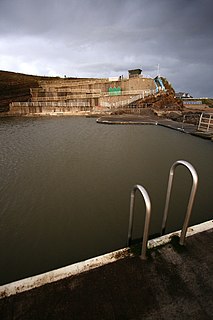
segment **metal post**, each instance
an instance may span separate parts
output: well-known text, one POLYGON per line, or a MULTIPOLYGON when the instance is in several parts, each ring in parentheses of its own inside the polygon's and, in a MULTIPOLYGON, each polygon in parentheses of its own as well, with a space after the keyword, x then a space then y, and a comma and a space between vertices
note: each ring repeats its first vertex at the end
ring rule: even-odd
POLYGON ((208 127, 207 125, 207 130, 208 132, 210 127, 211 121, 211 113, 209 116, 208 127))
POLYGON ((144 200, 146 208, 146 212, 144 229, 143 234, 143 240, 141 254, 140 256, 142 260, 145 260, 146 258, 146 252, 148 237, 150 221, 151 211, 151 202, 148 194, 144 187, 143 187, 140 185, 135 185, 132 190, 131 192, 130 207, 129 226, 128 233, 128 244, 127 244, 129 247, 132 237, 133 224, 134 212, 135 194, 137 190, 139 190, 144 200))
POLYGON ((161 232, 162 235, 165 234, 166 224, 168 215, 168 211, 170 199, 173 180, 175 170, 177 166, 182 165, 186 167, 190 172, 192 176, 193 181, 190 195, 183 225, 181 233, 180 242, 181 245, 183 245, 185 240, 186 233, 189 221, 191 215, 192 207, 193 205, 196 192, 198 183, 198 176, 196 171, 192 165, 186 161, 182 160, 177 160, 172 166, 170 170, 167 191, 165 207, 164 212, 162 225, 161 232))
POLYGON ((183 116, 182 126, 182 130, 184 130, 184 125, 186 117, 186 115, 183 116))

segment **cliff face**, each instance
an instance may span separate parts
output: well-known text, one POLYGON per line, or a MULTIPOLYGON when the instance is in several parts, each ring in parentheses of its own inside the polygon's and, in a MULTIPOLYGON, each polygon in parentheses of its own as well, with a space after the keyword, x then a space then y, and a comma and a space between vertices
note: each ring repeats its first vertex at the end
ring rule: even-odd
POLYGON ((10 102, 15 101, 28 101, 30 98, 30 88, 34 87, 38 87, 38 82, 37 77, 16 73, 4 71, 0 71, 0 110, 1 112, 8 111, 9 105, 10 102))
POLYGON ((9 109, 9 103, 16 101, 23 102, 29 101, 31 97, 30 90, 30 88, 35 88, 39 87, 39 81, 43 80, 47 80, 48 81, 54 79, 58 79, 58 77, 47 77, 27 75, 19 73, 4 71, 0 71, 0 112, 7 112, 9 109))

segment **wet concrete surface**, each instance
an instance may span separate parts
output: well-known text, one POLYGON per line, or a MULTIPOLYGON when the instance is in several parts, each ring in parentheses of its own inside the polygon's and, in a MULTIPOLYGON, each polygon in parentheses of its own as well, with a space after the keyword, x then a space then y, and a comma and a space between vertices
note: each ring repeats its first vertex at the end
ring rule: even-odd
POLYGON ((157 119, 159 119, 160 118, 154 115, 111 115, 109 116, 103 116, 97 119, 98 124, 99 123, 106 124, 156 124, 157 119))
POLYGON ((118 115, 114 116, 104 116, 97 119, 97 122, 101 124, 127 124, 132 125, 130 124, 151 125, 158 125, 162 126, 185 133, 190 134, 206 139, 210 139, 213 137, 213 133, 209 133, 198 132, 197 130, 197 126, 193 124, 191 124, 184 122, 172 121, 174 120, 164 118, 160 118, 156 116, 136 115, 138 116, 132 115, 118 115))
POLYGON ((213 319, 213 229, 186 238, 186 247, 181 247, 175 242, 156 248, 150 252, 147 260, 143 261, 138 257, 130 257, 72 277, 0 300, 0 318, 5 320, 12 319, 95 319, 111 320, 116 319, 122 320, 129 319, 133 320, 146 319, 213 319))

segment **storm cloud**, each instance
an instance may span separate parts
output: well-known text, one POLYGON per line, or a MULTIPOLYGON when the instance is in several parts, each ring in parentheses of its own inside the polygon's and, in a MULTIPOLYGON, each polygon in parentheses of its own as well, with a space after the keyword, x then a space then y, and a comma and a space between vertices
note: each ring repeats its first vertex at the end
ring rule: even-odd
POLYGON ((143 74, 154 77, 157 72, 157 66, 159 63, 161 75, 167 77, 177 91, 188 91, 194 96, 213 96, 212 76, 213 54, 213 23, 212 14, 213 4, 212 0, 98 0, 0 0, 0 69, 25 73, 29 74, 88 77, 106 77, 120 75, 127 75, 127 69, 138 68, 143 69, 143 74))

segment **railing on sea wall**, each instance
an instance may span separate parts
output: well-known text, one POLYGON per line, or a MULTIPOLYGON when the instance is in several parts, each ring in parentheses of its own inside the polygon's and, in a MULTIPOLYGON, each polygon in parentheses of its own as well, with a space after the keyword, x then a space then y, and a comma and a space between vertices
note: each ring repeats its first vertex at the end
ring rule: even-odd
POLYGON ((202 113, 200 116, 198 127, 198 131, 211 132, 213 132, 213 113, 202 113))
POLYGON ((115 95, 112 95, 112 93, 108 91, 101 91, 101 89, 87 89, 81 88, 83 89, 74 88, 76 89, 68 88, 54 88, 48 87, 50 88, 35 88, 31 89, 31 95, 35 98, 40 100, 41 101, 46 101, 50 100, 63 99, 63 97, 66 97, 66 99, 70 97, 70 99, 81 98, 91 98, 115 96, 136 95, 141 95, 141 97, 144 97, 151 94, 156 94, 155 90, 147 89, 149 90, 127 90, 121 91, 115 95), (67 94, 61 96, 60 93, 65 93, 67 94))
MULTIPOLYGON (((101 106, 111 108, 122 108, 129 105, 134 102, 140 99, 142 99, 150 95, 151 95, 155 94, 155 90, 142 90, 144 91, 140 91, 139 90, 140 94, 138 94, 129 99, 119 101, 115 102, 104 102, 106 101, 101 102, 101 106)), ((136 91, 139 92, 136 90, 134 90, 134 95, 136 91)), ((132 95, 133 93, 133 91, 129 91, 131 92, 132 95)))
POLYGON ((79 94, 86 93, 90 94, 94 93, 101 94, 101 89, 93 89, 75 88, 70 87, 62 88, 49 87, 45 88, 32 88, 31 91, 33 93, 39 93, 43 92, 47 93, 49 92, 57 94, 59 92, 76 93, 81 93, 79 94))
MULTIPOLYGON (((94 107, 90 99, 86 99, 86 95, 79 95, 74 98, 74 96, 68 101, 66 101, 67 97, 60 97, 62 100, 57 97, 38 97, 39 101, 18 102, 14 102, 10 103, 10 111, 14 110, 14 108, 31 108, 35 107, 44 108, 83 108, 81 107, 90 109, 94 107)), ((133 90, 125 92, 126 93, 134 95, 130 98, 114 102, 102 101, 99 100, 99 107, 104 108, 111 110, 119 108, 134 108, 134 113, 136 112, 137 106, 131 105, 136 101, 143 98, 154 94, 156 90, 133 90)), ((93 97, 100 97, 97 93, 97 95, 93 94, 93 97)), ((32 98, 36 100, 36 97, 32 98)), ((41 111, 39 112, 43 112, 42 108, 41 111)))
POLYGON ((42 96, 32 95, 32 100, 44 102, 59 101, 67 100, 82 99, 94 98, 98 98, 101 96, 98 94, 93 94, 89 95, 85 94, 70 94, 62 96, 58 95, 53 95, 47 96, 49 95, 42 96))
POLYGON ((54 107, 90 107, 90 103, 86 101, 78 101, 64 102, 60 101, 54 102, 55 101, 50 102, 46 102, 37 101, 33 102, 13 102, 10 104, 11 108, 16 107, 54 107))

